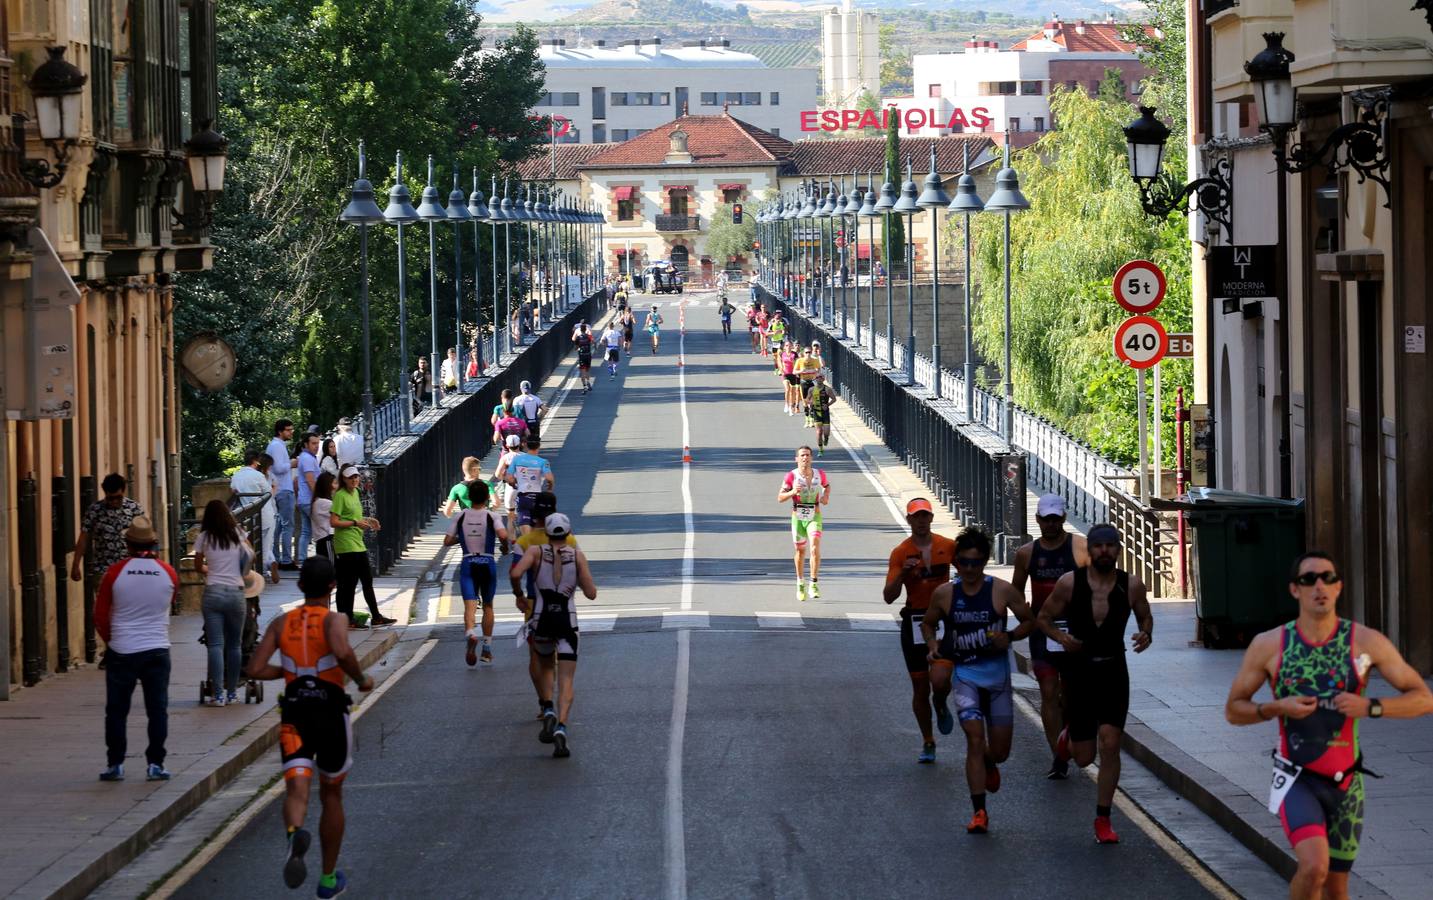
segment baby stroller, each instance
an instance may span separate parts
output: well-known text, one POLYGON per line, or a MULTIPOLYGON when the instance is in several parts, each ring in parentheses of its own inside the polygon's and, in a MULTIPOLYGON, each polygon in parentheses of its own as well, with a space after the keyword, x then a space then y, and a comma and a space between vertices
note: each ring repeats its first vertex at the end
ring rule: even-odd
MULTIPOLYGON (((245 578, 245 593, 246 613, 241 635, 241 667, 246 668, 259 640, 259 617, 261 610, 259 599, 264 587, 264 576, 253 569, 245 578)), ((264 692, 263 682, 253 679, 243 679, 242 696, 244 704, 263 702, 264 692)), ((203 706, 215 693, 215 687, 207 678, 200 682, 199 702, 203 706)), ((200 634, 199 642, 207 646, 207 634, 200 634)))

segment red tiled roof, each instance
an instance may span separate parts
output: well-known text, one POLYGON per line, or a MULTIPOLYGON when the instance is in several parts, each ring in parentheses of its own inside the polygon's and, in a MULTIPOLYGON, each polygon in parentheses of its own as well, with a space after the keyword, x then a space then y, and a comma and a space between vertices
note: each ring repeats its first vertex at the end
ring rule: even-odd
POLYGON ((669 133, 679 129, 688 134, 687 145, 693 159, 689 166, 728 166, 746 164, 769 164, 786 157, 793 146, 791 142, 728 115, 700 116, 683 116, 620 144, 605 145, 603 151, 590 157, 581 167, 585 169, 660 166, 670 149, 669 133))
MULTIPOLYGON (((1012 45, 1010 50, 1023 51, 1028 49, 1029 42, 1046 40, 1045 31, 1052 29, 1055 33, 1051 40, 1071 52, 1134 53, 1138 49, 1134 44, 1124 41, 1121 36, 1128 24, 1107 22, 1093 23, 1081 21, 1071 22, 1052 21, 1046 24, 1044 30, 1012 45)), ((1144 26, 1147 33, 1153 33, 1153 28, 1144 26)))
MULTIPOLYGON (((886 139, 878 137, 828 140, 810 140, 798 142, 793 145, 788 164, 782 171, 783 175, 841 176, 857 172, 880 171, 884 169, 886 139)), ((969 152, 969 161, 973 166, 984 152, 990 151, 995 144, 988 135, 970 134, 931 138, 900 138, 898 156, 902 163, 909 157, 916 173, 928 172, 931 144, 936 146, 938 170, 945 173, 956 173, 962 170, 966 147, 969 152)))
POLYGON ((522 180, 545 180, 552 176, 554 160, 549 154, 555 155, 556 180, 571 180, 577 178, 577 172, 592 156, 618 145, 611 143, 559 143, 554 146, 544 145, 538 154, 520 163, 517 169, 522 180))

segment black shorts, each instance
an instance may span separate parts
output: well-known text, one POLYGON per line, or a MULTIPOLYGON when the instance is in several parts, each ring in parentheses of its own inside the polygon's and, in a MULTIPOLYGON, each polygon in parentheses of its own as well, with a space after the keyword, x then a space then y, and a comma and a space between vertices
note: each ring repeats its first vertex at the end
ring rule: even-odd
POLYGON ((586 369, 591 367, 592 361, 592 356, 590 352, 588 353, 580 353, 578 356, 578 364, 580 368, 586 369))
POLYGON ((925 614, 925 610, 913 610, 908 607, 903 607, 900 612, 900 641, 908 672, 912 674, 926 674, 929 670, 929 662, 927 656, 927 648, 923 637, 917 638, 917 633, 920 629, 920 624, 925 614))
POLYGON ((607 352, 607 361, 615 363, 620 361, 620 350, 617 348, 609 348, 607 352))
POLYGON ((1100 726, 1109 725, 1121 729, 1125 728, 1128 713, 1130 684, 1126 660, 1121 656, 1098 661, 1075 657, 1065 660, 1061 670, 1068 713, 1069 738, 1075 742, 1095 740, 1100 726))
POLYGON ((623 334, 623 339, 628 342, 632 342, 634 335, 634 330, 630 327, 624 329, 623 334))
POLYGON ((818 425, 831 425, 830 413, 828 409, 821 410, 812 410, 811 415, 814 422, 818 425))
POLYGON ((794 374, 788 374, 790 373, 782 375, 788 385, 795 386, 799 384, 799 378, 794 374))
POLYGON ((351 767, 352 730, 348 712, 350 701, 347 695, 335 685, 306 676, 289 683, 281 700, 281 725, 279 739, 285 779, 313 776, 315 768, 322 781, 340 782, 351 767))

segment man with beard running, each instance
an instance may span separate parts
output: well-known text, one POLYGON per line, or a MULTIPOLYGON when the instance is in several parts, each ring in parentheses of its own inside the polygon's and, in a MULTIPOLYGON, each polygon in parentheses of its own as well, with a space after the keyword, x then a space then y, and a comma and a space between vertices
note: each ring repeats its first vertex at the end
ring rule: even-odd
POLYGON ((787 473, 777 497, 779 503, 791 502, 793 507, 791 522, 798 600, 819 599, 820 544, 822 535, 822 520, 821 507, 829 503, 830 486, 825 472, 812 467, 812 448, 803 445, 796 452, 796 468, 787 473), (810 554, 810 578, 809 590, 804 579, 808 545, 810 554))
MULTIPOLYGON (((1031 582, 1031 611, 1037 616, 1061 575, 1089 564, 1084 537, 1064 531, 1066 506, 1064 498, 1056 494, 1047 494, 1039 498, 1036 515, 1041 537, 1017 549, 1011 582, 1015 590, 1024 597, 1026 578, 1031 582)), ((1064 727, 1064 701, 1059 667, 1063 654, 1061 647, 1048 641, 1043 633, 1037 630, 1029 637, 1029 654, 1032 672, 1038 683, 1041 695, 1040 713, 1046 737, 1053 755, 1052 765, 1046 777, 1055 781, 1067 777, 1068 757, 1057 752, 1059 737, 1064 727)), ((1053 624, 1065 631, 1068 624, 1062 619, 1053 624)))
POLYGON ((1260 634, 1250 643, 1229 694, 1225 711, 1228 723, 1248 726, 1277 718, 1279 741, 1274 760, 1269 809, 1278 814, 1299 864, 1288 894, 1294 900, 1347 899, 1349 875, 1358 852, 1363 822, 1364 790, 1358 719, 1413 718, 1433 712, 1433 693, 1382 633, 1337 616, 1336 606, 1343 581, 1330 555, 1312 550, 1294 560, 1289 575, 1289 590, 1299 603, 1297 620, 1260 634), (1377 698, 1364 696, 1373 667, 1398 694, 1377 698), (1252 698, 1267 681, 1275 699, 1257 703, 1252 698))
POLYGON ((931 666, 930 681, 941 734, 950 734, 954 724, 946 699, 955 692, 959 721, 967 741, 966 776, 974 812, 966 830, 971 834, 986 834, 990 825, 985 796, 998 791, 1002 782, 998 764, 1008 759, 1013 739, 1013 697, 1008 650, 1011 642, 1025 638, 1036 626, 1024 598, 1008 582, 983 573, 991 552, 989 537, 978 528, 966 527, 955 540, 955 561, 959 574, 957 580, 936 588, 921 624, 931 666), (1013 631, 1006 632, 1007 611, 1015 613, 1019 623, 1013 631))
POLYGON ((1123 636, 1132 613, 1139 629, 1132 637, 1132 649, 1139 654, 1151 646, 1153 621, 1145 586, 1137 575, 1117 569, 1121 538, 1115 526, 1101 523, 1091 528, 1085 540, 1091 564, 1062 576, 1044 604, 1037 620, 1041 631, 1066 653, 1062 670, 1069 720, 1056 753, 1067 750, 1079 767, 1093 763, 1098 739, 1099 766, 1094 834, 1098 844, 1116 844, 1119 839, 1111 824, 1111 810, 1120 772, 1120 755, 1129 702, 1129 679, 1123 636), (1068 631, 1055 626, 1060 619, 1068 620, 1068 631))

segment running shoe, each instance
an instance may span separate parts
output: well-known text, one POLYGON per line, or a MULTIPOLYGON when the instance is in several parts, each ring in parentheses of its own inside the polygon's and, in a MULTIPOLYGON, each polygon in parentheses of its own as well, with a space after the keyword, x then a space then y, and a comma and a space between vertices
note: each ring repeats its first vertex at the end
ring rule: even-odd
POLYGON ((946 699, 935 703, 935 709, 937 717, 937 725, 941 734, 946 735, 951 734, 954 728, 955 720, 954 716, 949 708, 946 699))
POLYGON ((206 705, 212 707, 223 707, 226 703, 223 693, 219 692, 212 696, 206 701, 206 705))
POLYGON ((789 404, 783 406, 783 412, 789 415, 790 413, 790 408, 789 404))
POLYGON ((934 764, 936 757, 936 744, 933 742, 923 744, 923 748, 918 757, 918 763, 923 764, 934 764))
POLYGON ((396 624, 397 619, 380 615, 373 617, 371 621, 374 626, 386 626, 396 624))
POLYGON ((809 589, 809 598, 815 600, 820 598, 819 583, 814 579, 810 582, 809 589))
POLYGON ((226 704, 232 705, 239 703, 237 691, 228 691, 226 695, 226 704))
POLYGON ((124 775, 123 764, 117 764, 107 768, 99 774, 99 780, 106 782, 120 782, 124 780, 124 775))
POLYGON ((150 763, 147 768, 146 777, 146 781, 168 781, 172 777, 171 773, 160 764, 150 763))
POLYGON ((797 598, 799 602, 805 602, 807 598, 806 586, 804 581, 798 581, 797 588, 797 598))
POLYGON ((466 651, 465 658, 466 664, 470 667, 476 666, 477 662, 477 647, 478 641, 477 637, 473 635, 468 635, 466 642, 466 651))
POLYGON ((1057 738, 1055 752, 1055 760, 1061 762, 1068 762, 1071 758, 1068 725, 1060 733, 1057 738))
POLYGON ((316 896, 322 900, 329 900, 342 894, 346 889, 346 877, 341 870, 335 872, 335 883, 333 887, 326 887, 321 884, 317 887, 316 896))
POLYGON ((817 452, 817 457, 824 457, 824 449, 825 449, 824 445, 818 445, 817 452))
POLYGON ((1120 839, 1112 827, 1110 818, 1105 816, 1097 816, 1094 821, 1095 838, 1097 843, 1102 844, 1118 844, 1120 839))
POLYGON ((974 812, 973 816, 967 826, 967 834, 984 834, 988 832, 989 824, 989 818, 986 810, 979 810, 974 812))
POLYGON ((553 733, 552 738, 554 745, 554 758, 566 758, 570 756, 570 751, 567 745, 567 733, 565 725, 558 725, 553 733))
POLYGON ((485 642, 483 645, 480 656, 480 661, 485 664, 491 664, 493 660, 491 645, 485 642))
POLYGON ((283 876, 285 884, 292 889, 301 886, 306 879, 306 864, 303 858, 311 844, 311 833, 304 828, 297 828, 289 837, 287 854, 283 869, 283 876))
POLYGON ((554 743, 554 734, 557 723, 555 711, 551 709, 544 709, 542 714, 543 722, 541 730, 538 738, 540 742, 547 744, 554 743))
POLYGON ((993 793, 998 792, 1001 784, 1001 774, 997 765, 987 761, 986 764, 986 789, 987 793, 993 793))
POLYGON ((1052 762, 1051 768, 1045 777, 1050 780, 1065 780, 1068 776, 1068 761, 1056 758, 1052 762))

